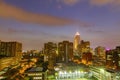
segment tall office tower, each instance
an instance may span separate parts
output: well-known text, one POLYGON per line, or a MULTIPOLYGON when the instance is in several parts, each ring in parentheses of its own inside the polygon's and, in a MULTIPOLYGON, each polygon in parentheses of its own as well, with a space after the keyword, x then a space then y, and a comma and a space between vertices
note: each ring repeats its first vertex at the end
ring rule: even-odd
POLYGON ((104 59, 105 59, 105 50, 106 52, 105 47, 104 47, 99 46, 95 48, 95 55, 104 59))
POLYGON ((47 42, 49 43, 45 43, 44 46, 44 50, 45 54, 49 54, 48 55, 53 52, 57 50, 57 44, 52 42, 47 42))
POLYGON ((82 56, 83 53, 90 52, 90 42, 88 41, 83 41, 82 39, 81 44, 78 45, 79 56, 82 56))
POLYGON ((45 54, 44 59, 46 62, 47 60, 49 64, 48 67, 50 69, 54 69, 54 66, 56 62, 56 54, 57 48, 57 44, 52 42, 47 42, 49 43, 45 43, 44 46, 44 50, 45 54))
POLYGON ((76 32, 74 39, 74 50, 75 50, 79 49, 77 48, 81 41, 80 40, 80 36, 79 32, 76 32))
POLYGON ((58 61, 63 61, 67 63, 67 62, 72 60, 73 56, 73 43, 68 41, 62 41, 64 42, 59 42, 58 45, 58 61))
POLYGON ((0 50, 0 54, 1 56, 10 57, 19 57, 19 59, 22 55, 22 44, 18 42, 2 42, 1 40, 0 50))

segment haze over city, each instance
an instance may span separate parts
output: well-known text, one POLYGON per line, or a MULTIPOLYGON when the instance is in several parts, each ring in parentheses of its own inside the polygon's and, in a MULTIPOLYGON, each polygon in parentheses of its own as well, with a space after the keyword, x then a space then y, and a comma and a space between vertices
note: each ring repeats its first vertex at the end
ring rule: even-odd
POLYGON ((77 31, 80 33, 81 39, 92 42, 91 43, 91 47, 95 47, 99 45, 108 48, 114 48, 120 44, 120 22, 120 1, 118 0, 23 0, 25 1, 19 0, 0 0, 0 40, 5 41, 18 41, 22 43, 23 43, 23 49, 25 50, 36 49, 40 49, 42 48, 44 43, 50 41, 54 42, 58 42, 64 40, 74 41, 73 40, 74 36, 77 31))

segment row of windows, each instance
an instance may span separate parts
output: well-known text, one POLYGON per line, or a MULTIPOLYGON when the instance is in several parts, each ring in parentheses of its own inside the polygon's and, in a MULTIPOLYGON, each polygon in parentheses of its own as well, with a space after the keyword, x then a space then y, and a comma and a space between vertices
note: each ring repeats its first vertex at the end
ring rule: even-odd
POLYGON ((37 79, 42 80, 42 77, 33 77, 34 80, 36 79, 39 80, 37 79))
POLYGON ((29 74, 27 75, 29 76, 42 76, 42 73, 31 73, 29 74))

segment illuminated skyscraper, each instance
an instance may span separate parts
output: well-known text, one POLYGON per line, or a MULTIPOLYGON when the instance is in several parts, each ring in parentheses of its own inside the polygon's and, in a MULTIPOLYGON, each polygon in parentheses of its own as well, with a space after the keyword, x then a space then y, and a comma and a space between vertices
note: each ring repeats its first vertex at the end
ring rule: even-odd
POLYGON ((49 65, 48 64, 48 69, 54 69, 54 66, 56 62, 56 56, 57 52, 56 54, 57 46, 57 44, 52 42, 49 42, 44 44, 45 57, 45 61, 48 61, 49 65))
POLYGON ((105 51, 106 53, 105 47, 99 46, 95 48, 95 55, 104 59, 105 59, 105 51))
POLYGON ((58 61, 63 61, 67 63, 68 62, 72 60, 73 56, 73 43, 68 41, 62 41, 64 42, 59 42, 58 45, 58 59, 57 57, 58 61))
POLYGON ((74 50, 77 50, 77 46, 79 45, 81 41, 80 40, 80 36, 79 32, 76 32, 74 39, 74 50))

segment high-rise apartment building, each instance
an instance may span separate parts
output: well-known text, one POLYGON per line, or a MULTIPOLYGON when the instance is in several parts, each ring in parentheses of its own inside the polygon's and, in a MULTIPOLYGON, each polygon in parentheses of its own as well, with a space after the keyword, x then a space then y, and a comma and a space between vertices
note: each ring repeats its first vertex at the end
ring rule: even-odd
POLYGON ((58 60, 61 61, 67 62, 72 60, 73 56, 73 43, 68 41, 62 41, 64 42, 59 42, 58 45, 58 60))
POLYGON ((105 59, 105 51, 106 53, 105 47, 103 47, 99 46, 95 48, 95 55, 104 59, 105 59))
POLYGON ((44 44, 44 49, 45 57, 44 55, 45 61, 48 61, 49 63, 48 69, 49 67, 49 69, 53 69, 56 62, 56 54, 57 48, 57 44, 52 42, 49 42, 47 43, 44 44))
POLYGON ((105 54, 106 56, 106 52, 105 47, 99 46, 95 48, 94 51, 93 53, 92 51, 93 55, 92 65, 97 66, 105 66, 106 62, 105 58, 106 58, 105 54))
POLYGON ((10 57, 21 57, 22 55, 22 44, 18 42, 2 42, 1 40, 0 49, 0 54, 1 56, 10 57))
POLYGON ((106 51, 106 66, 107 68, 116 69, 120 70, 120 47, 116 47, 116 49, 112 50, 106 51))
POLYGON ((79 32, 76 32, 74 39, 74 50, 77 50, 78 49, 78 45, 79 45, 81 41, 80 40, 80 36, 79 32))
POLYGON ((81 44, 78 45, 79 56, 82 56, 83 52, 84 53, 90 52, 90 42, 88 41, 83 41, 82 39, 81 44))

